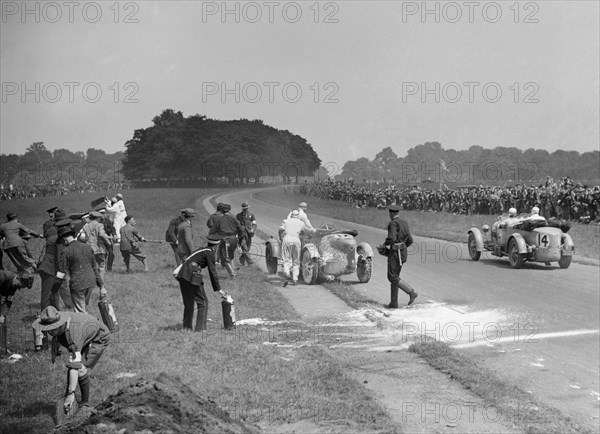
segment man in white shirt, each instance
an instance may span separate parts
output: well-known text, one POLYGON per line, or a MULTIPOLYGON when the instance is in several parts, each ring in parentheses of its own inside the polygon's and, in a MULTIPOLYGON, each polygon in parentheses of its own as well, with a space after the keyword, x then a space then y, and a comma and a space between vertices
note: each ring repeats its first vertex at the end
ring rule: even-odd
POLYGON ((298 210, 293 210, 290 214, 282 223, 279 229, 283 231, 282 246, 282 253, 283 269, 286 279, 281 286, 287 286, 291 277, 293 286, 297 284, 299 271, 301 248, 300 233, 304 231, 307 232, 313 232, 314 228, 307 226, 299 217, 300 214, 298 210))
POLYGON ((539 207, 535 206, 534 206, 531 211, 531 215, 527 217, 527 220, 530 221, 541 221, 546 219, 538 214, 540 210, 539 207))
POLYGON ((113 224, 115 228, 117 240, 117 243, 120 243, 120 231, 121 227, 125 226, 125 218, 127 214, 123 200, 123 196, 119 193, 113 198, 109 201, 106 202, 106 210, 108 214, 113 213, 114 215, 113 224))
MULTIPOLYGON (((307 204, 306 202, 300 202, 297 210, 299 214, 298 218, 310 229, 315 232, 315 228, 312 225, 306 214, 307 204)), ((291 218, 292 214, 293 211, 288 214, 287 219, 291 218)))

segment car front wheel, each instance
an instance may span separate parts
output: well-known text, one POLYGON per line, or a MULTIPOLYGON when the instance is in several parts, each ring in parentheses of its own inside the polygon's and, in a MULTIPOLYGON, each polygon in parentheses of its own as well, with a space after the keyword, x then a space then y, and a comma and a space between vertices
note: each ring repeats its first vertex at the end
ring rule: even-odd
POLYGON ((300 270, 301 277, 305 284, 311 285, 316 283, 318 275, 318 258, 313 258, 309 249, 303 249, 301 257, 300 270))
POLYGON ((509 249, 508 253, 510 264, 512 267, 517 269, 522 267, 524 262, 524 254, 519 253, 518 245, 515 239, 512 239, 509 244, 509 249))
POLYGON ((482 252, 477 250, 477 246, 476 239, 473 233, 470 233, 468 239, 468 247, 470 256, 473 261, 477 261, 479 260, 482 252))

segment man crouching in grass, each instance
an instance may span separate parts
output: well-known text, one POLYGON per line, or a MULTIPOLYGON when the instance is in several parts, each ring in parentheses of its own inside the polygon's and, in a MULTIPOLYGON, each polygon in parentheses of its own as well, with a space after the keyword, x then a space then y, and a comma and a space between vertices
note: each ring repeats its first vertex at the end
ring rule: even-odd
POLYGON ((65 413, 69 411, 75 400, 75 391, 78 383, 80 388, 81 398, 81 411, 89 411, 90 381, 88 369, 93 369, 108 345, 110 337, 108 328, 94 317, 86 313, 75 312, 57 311, 52 305, 43 310, 39 318, 33 323, 33 327, 45 331, 54 338, 52 345, 52 362, 54 363, 60 345, 68 349, 70 356, 68 365, 67 385, 64 406, 65 413))

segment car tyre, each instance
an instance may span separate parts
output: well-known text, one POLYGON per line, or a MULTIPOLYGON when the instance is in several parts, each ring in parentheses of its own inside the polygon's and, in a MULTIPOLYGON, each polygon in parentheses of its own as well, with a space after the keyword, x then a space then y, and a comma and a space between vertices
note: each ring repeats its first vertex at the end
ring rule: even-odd
POLYGON ((277 272, 278 264, 278 260, 277 258, 273 256, 272 248, 270 244, 267 244, 265 252, 265 256, 266 260, 267 270, 269 274, 276 274, 277 272))
POLYGON ((524 262, 524 254, 519 253, 519 250, 517 242, 514 238, 510 240, 509 246, 508 253, 510 264, 513 268, 517 269, 522 267, 524 262))
POLYGON ((357 265, 357 277, 361 283, 366 283, 370 280, 372 273, 372 269, 373 265, 372 262, 372 258, 359 258, 357 265))
POLYGON ((473 233, 470 233, 468 239, 468 246, 470 258, 474 261, 478 261, 480 259, 481 255, 481 251, 477 251, 477 246, 476 239, 473 233))
POLYGON ((558 262, 560 268, 565 269, 569 268, 570 264, 571 264, 572 256, 570 255, 562 255, 561 253, 561 257, 558 262))
POLYGON ((301 255, 300 272, 301 277, 305 284, 311 285, 316 283, 318 276, 318 259, 312 257, 310 250, 306 248, 304 248, 301 255))

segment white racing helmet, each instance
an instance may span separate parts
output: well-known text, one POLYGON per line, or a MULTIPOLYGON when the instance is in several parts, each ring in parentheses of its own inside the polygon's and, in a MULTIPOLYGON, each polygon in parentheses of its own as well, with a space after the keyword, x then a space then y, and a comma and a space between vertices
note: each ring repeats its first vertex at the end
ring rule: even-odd
POLYGON ((515 217, 517 215, 517 211, 516 208, 512 207, 513 208, 510 208, 508 212, 510 218, 511 217, 515 217))

